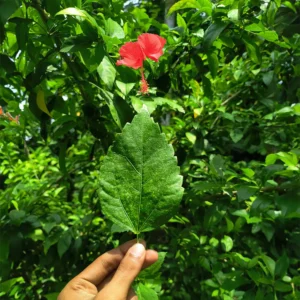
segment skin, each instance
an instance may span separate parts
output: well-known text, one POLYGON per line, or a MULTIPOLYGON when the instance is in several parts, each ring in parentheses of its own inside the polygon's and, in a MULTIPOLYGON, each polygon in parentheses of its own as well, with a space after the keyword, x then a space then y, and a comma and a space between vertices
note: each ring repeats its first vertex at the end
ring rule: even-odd
POLYGON ((99 257, 84 270, 70 281, 61 292, 58 297, 58 300, 115 300, 137 300, 138 298, 131 287, 131 285, 141 270, 150 266, 158 259, 158 255, 156 251, 152 250, 145 250, 145 243, 143 240, 137 245, 136 240, 132 240, 114 249, 107 252, 99 257))

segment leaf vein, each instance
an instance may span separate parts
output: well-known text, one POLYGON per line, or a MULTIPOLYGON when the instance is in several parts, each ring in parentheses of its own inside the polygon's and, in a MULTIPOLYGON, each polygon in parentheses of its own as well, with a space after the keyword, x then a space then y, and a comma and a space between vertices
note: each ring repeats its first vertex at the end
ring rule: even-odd
POLYGON ((143 175, 141 174, 130 160, 129 158, 125 156, 115 152, 115 154, 116 154, 127 160, 128 163, 129 161, 129 163, 136 172, 141 176, 143 175))

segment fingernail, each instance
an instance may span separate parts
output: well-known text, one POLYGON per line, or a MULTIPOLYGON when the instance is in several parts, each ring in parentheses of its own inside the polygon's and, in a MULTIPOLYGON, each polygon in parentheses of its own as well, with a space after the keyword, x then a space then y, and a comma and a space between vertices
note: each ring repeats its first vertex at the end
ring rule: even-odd
POLYGON ((142 257, 145 251, 145 247, 142 244, 138 243, 133 246, 132 246, 130 250, 130 254, 135 257, 138 258, 142 257))

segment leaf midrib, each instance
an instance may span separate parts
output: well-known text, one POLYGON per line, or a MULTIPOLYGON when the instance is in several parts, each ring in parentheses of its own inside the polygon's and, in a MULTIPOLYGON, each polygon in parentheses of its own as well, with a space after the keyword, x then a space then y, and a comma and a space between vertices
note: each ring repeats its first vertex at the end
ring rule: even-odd
POLYGON ((144 125, 143 122, 141 126, 142 138, 142 144, 141 142, 142 148, 142 154, 141 167, 140 178, 141 176, 140 185, 140 197, 138 213, 138 223, 137 234, 141 233, 140 232, 140 226, 139 228, 140 222, 140 214, 142 198, 143 187, 144 169, 144 125))

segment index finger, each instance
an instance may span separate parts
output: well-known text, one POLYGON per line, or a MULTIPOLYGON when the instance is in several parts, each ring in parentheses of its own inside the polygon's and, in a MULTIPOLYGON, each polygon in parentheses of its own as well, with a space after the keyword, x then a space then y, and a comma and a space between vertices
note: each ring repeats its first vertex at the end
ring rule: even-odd
MULTIPOLYGON (((120 246, 105 253, 99 257, 79 274, 73 279, 77 278, 83 279, 95 285, 96 286, 100 284, 108 275, 118 267, 121 261, 124 257, 129 248, 134 245, 138 241, 132 240, 120 245, 120 246)), ((140 242, 145 245, 145 241, 140 242)))

